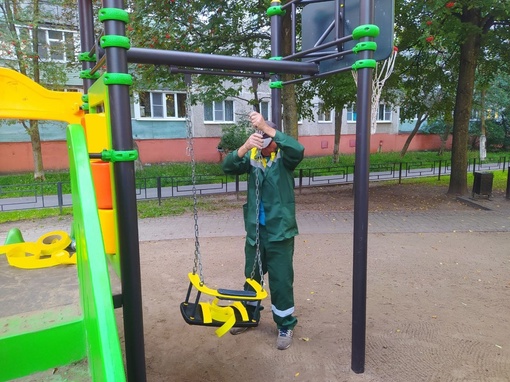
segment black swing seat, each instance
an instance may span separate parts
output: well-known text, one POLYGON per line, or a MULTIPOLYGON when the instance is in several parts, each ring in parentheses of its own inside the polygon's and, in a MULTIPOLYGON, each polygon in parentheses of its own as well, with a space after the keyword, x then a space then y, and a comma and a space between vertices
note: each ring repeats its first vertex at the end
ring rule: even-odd
POLYGON ((245 280, 254 289, 252 291, 221 289, 211 289, 201 283, 200 278, 198 274, 189 273, 190 283, 186 301, 180 304, 181 313, 186 322, 191 325, 213 326, 219 328, 215 331, 219 338, 226 333, 234 326, 243 327, 253 327, 258 325, 258 317, 254 318, 252 313, 247 310, 243 302, 253 301, 257 303, 257 307, 254 311, 258 313, 261 300, 267 297, 267 293, 258 282, 252 279, 245 280), (201 293, 215 297, 212 302, 199 302, 201 293), (198 291, 195 303, 189 302, 190 293, 193 287, 198 291), (221 300, 227 300, 234 301, 227 305, 220 305, 221 300))

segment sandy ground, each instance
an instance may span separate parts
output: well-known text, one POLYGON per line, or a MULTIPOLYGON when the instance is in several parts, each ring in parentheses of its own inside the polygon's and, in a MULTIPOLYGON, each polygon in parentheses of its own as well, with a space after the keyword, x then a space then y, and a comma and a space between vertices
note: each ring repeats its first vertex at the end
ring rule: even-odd
MULTIPOLYGON (((371 197, 370 211, 391 211, 396 213, 414 211, 437 212, 437 232, 378 232, 368 234, 368 255, 365 372, 358 375, 351 370, 353 241, 352 233, 336 233, 326 229, 327 221, 316 223, 320 226, 312 233, 302 233, 296 238, 295 267, 295 287, 296 315, 299 321, 292 347, 285 351, 275 349, 276 333, 267 300, 259 327, 239 336, 215 337, 214 328, 187 325, 180 315, 179 304, 184 300, 188 284, 186 275, 193 267, 194 240, 192 236, 169 239, 144 240, 140 244, 147 380, 155 382, 176 381, 232 382, 243 381, 313 381, 358 382, 482 381, 495 382, 510 381, 510 252, 508 228, 498 232, 481 232, 477 229, 460 231, 441 231, 441 213, 456 214, 472 209, 453 200, 442 192, 420 196, 418 191, 378 188, 371 197), (326 233, 320 233, 322 223, 326 233)), ((233 235, 207 235, 200 240, 206 284, 213 288, 239 288, 242 283, 243 246, 244 240, 239 214, 241 201, 229 213, 233 235)), ((352 193, 348 190, 330 189, 298 195, 298 213, 309 211, 352 211, 352 193)), ((177 218, 141 220, 141 233, 175 228, 177 218)), ((115 311, 122 329, 122 309, 115 311)), ((498 202, 508 209, 510 201, 498 202)))
MULTIPOLYGON (((371 246, 368 275, 366 357, 366 373, 358 375, 351 371, 351 321, 352 235, 299 235, 295 257, 296 281, 296 313, 299 321, 293 346, 287 352, 275 349, 276 332, 268 310, 263 311, 261 326, 242 335, 216 338, 212 328, 189 326, 178 316, 175 305, 185 297, 186 285, 181 276, 191 267, 189 258, 194 248, 191 240, 144 242, 141 248, 144 258, 142 267, 147 365, 147 374, 150 381, 391 381, 510 381, 510 309, 507 302, 510 293, 508 233, 446 233, 442 234, 384 234, 370 235, 369 240, 371 246)), ((217 255, 206 263, 206 281, 212 287, 235 287, 242 276, 239 271, 242 260, 242 237, 204 239, 203 250, 217 255)))

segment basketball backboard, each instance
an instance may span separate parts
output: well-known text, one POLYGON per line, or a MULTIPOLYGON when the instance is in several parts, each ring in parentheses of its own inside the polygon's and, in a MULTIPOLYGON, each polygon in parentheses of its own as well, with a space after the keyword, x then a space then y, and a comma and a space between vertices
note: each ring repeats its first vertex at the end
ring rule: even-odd
MULTIPOLYGON (((305 51, 319 45, 336 40, 335 14, 336 0, 322 2, 308 3, 302 8, 302 50, 305 51)), ((379 27, 380 33, 374 40, 377 44, 377 49, 374 53, 375 61, 381 61, 389 57, 393 50, 394 18, 394 0, 375 0, 375 16, 374 24, 379 27)), ((356 27, 360 26, 359 17, 359 1, 345 0, 340 19, 339 37, 350 36, 356 27)), ((359 58, 356 54, 349 54, 339 58, 330 58, 319 63, 319 73, 326 73, 352 66, 359 58)), ((351 50, 359 41, 352 40, 325 49, 315 53, 311 56, 303 58, 303 61, 317 61, 321 55, 328 55, 341 51, 351 50)))

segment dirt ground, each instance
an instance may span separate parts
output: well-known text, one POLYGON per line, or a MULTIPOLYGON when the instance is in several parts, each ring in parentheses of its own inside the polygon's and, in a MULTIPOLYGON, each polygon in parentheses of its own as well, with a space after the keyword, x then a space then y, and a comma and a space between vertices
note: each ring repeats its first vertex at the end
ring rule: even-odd
MULTIPOLYGON (((187 325, 178 315, 177 304, 184 299, 187 285, 182 276, 192 268, 193 239, 143 242, 141 246, 147 371, 148 381, 207 381, 211 382, 264 381, 350 381, 407 382, 430 381, 510 381, 510 278, 509 274, 510 256, 508 233, 448 232, 447 233, 369 234, 365 373, 357 374, 351 370, 352 290, 352 234, 301 234, 296 239, 295 266, 295 297, 298 322, 292 347, 284 352, 275 349, 276 333, 269 309, 263 310, 260 327, 241 335, 216 338, 213 328, 187 325)), ((418 186, 377 186, 370 189, 370 211, 460 211, 473 208, 458 202, 441 188, 423 190, 418 186)), ((211 287, 238 288, 241 282, 243 236, 201 238, 202 255, 211 254, 204 267, 205 282, 211 287)), ((353 211, 352 190, 348 187, 327 187, 305 190, 297 195, 298 211, 353 211)))
MULTIPOLYGON (((193 232, 189 237, 171 240, 147 240, 140 243, 147 380, 153 382, 236 382, 240 381, 373 382, 472 382, 476 381, 499 382, 510 381, 510 252, 508 232, 441 232, 441 212, 467 211, 474 208, 457 201, 443 189, 393 185, 372 187, 370 191, 370 211, 415 211, 437 211, 438 231, 433 233, 369 233, 366 318, 365 371, 357 375, 351 370, 352 322, 352 233, 301 234, 296 237, 295 266, 295 303, 298 322, 293 345, 288 350, 280 351, 275 348, 276 330, 271 318, 269 299, 264 302, 265 307, 259 327, 237 336, 215 337, 214 328, 187 325, 180 315, 179 305, 184 299, 188 285, 186 275, 192 269, 194 245, 193 232)), ((201 237, 201 252, 204 259, 204 276, 209 287, 237 289, 241 286, 244 236, 237 235, 201 237)), ((298 214, 305 211, 353 211, 352 189, 347 186, 308 189, 296 194, 298 214)), ((220 213, 239 217, 243 200, 229 199, 230 209, 220 213)), ((149 223, 174 229, 172 217, 139 222, 141 226, 149 223)), ((492 206, 508 208, 510 203, 497 194, 492 206)), ((122 312, 119 308, 116 315, 122 329, 122 312)), ((241 221, 232 219, 232 225, 241 221)))

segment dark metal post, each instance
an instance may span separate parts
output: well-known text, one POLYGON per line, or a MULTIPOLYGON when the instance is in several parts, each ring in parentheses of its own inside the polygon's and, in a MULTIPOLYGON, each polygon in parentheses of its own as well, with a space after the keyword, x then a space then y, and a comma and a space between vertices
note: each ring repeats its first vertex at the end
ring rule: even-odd
MULTIPOLYGON (((373 68, 363 68, 358 71, 356 138, 355 172, 354 179, 354 219, 353 242, 353 280, 352 313, 352 342, 351 369, 356 373, 363 373, 365 362, 366 322, 367 269, 368 206, 370 139, 371 111, 372 81, 373 68)), ((360 25, 373 24, 374 20, 374 0, 361 0, 359 4, 360 8, 360 25)), ((360 59, 372 59, 373 51, 360 51, 360 59)), ((369 39, 363 38, 362 41, 369 39)))
POLYGON ((161 177, 158 176, 156 179, 157 185, 157 191, 158 205, 161 205, 162 195, 161 177))
POLYGON ((299 169, 299 191, 301 194, 303 183, 303 169, 299 169))
MULTIPOLYGON (((141 281, 138 225, 137 218, 137 208, 134 165, 133 161, 120 161, 114 163, 115 187, 117 206, 117 216, 119 243, 119 252, 122 278, 123 312, 127 379, 131 382, 142 382, 146 380, 143 319, 142 306, 141 281)), ((130 110, 129 86, 121 84, 108 85, 109 95, 112 147, 116 151, 127 151, 133 149, 132 128, 130 110)), ((106 65, 109 73, 128 73, 126 48, 116 47, 106 47, 106 65)), ((117 20, 105 20, 104 25, 105 36, 114 35, 126 36, 124 22, 117 20)), ((124 9, 124 2, 120 0, 105 0, 103 4, 104 8, 111 8, 124 9)))
MULTIPOLYGON (((280 57, 282 53, 282 16, 278 15, 273 15, 271 18, 271 53, 272 57, 280 57)), ((271 88, 271 119, 276 125, 279 130, 282 131, 281 88, 271 88)), ((271 76, 271 81, 278 81, 281 77, 277 74, 271 76)), ((280 6, 282 2, 276 1, 271 3, 271 6, 280 6)))
POLYGON ((61 215, 63 212, 63 197, 62 182, 58 182, 57 185, 57 196, 59 209, 61 215))
MULTIPOLYGON (((82 0, 78 2, 79 19, 80 33, 81 52, 90 52, 95 43, 94 40, 94 19, 93 6, 92 1, 82 0)), ((83 82, 84 90, 83 88, 84 94, 87 94, 88 90, 93 83, 93 79, 84 79, 83 82)), ((82 69, 85 70, 90 69, 94 66, 94 62, 86 61, 82 61, 82 69)))

